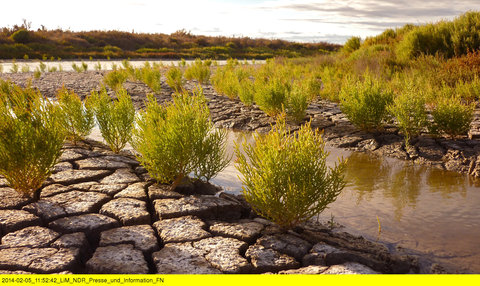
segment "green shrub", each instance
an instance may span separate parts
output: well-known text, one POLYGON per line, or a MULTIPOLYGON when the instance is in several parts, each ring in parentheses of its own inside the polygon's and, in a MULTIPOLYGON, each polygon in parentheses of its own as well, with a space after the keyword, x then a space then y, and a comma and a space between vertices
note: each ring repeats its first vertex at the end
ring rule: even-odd
POLYGON ((41 72, 38 68, 34 71, 34 77, 35 79, 39 79, 40 78, 42 73, 41 72))
POLYGON ((370 131, 379 130, 382 125, 382 122, 388 118, 387 106, 392 102, 393 96, 392 92, 382 87, 380 81, 367 74, 366 73, 364 81, 352 79, 348 80, 342 88, 340 93, 341 105, 341 109, 352 123, 353 124, 363 130, 370 131))
POLYGON ((139 80, 143 82, 148 86, 156 93, 160 93, 161 91, 161 77, 162 75, 160 70, 155 68, 152 68, 148 62, 147 61, 145 65, 143 68, 135 70, 135 77, 139 80))
POLYGON ((14 61, 13 60, 12 65, 10 71, 12 73, 18 73, 19 69, 19 68, 18 64, 14 61))
POLYGON ((102 70, 102 67, 100 62, 98 60, 97 64, 94 65, 94 69, 99 71, 102 70))
POLYGON ((172 183, 172 190, 186 177, 192 172, 197 179, 209 180, 228 165, 229 159, 225 155, 226 145, 226 130, 216 130, 209 118, 209 112, 203 92, 199 90, 190 95, 186 92, 173 95, 173 101, 164 106, 158 104, 153 96, 149 96, 146 109, 137 116, 137 125, 133 133, 132 145, 140 155, 138 159, 153 178, 162 183, 172 183))
POLYGON ((453 138, 459 135, 467 134, 470 129, 470 125, 473 119, 474 105, 467 105, 463 104, 461 99, 457 96, 453 97, 441 97, 437 99, 436 105, 432 111, 433 120, 433 124, 431 128, 431 133, 445 133, 453 138))
POLYGON ((3 66, 4 65, 0 64, 0 73, 3 73, 3 66))
POLYGON ((422 130, 428 127, 428 122, 425 96, 420 89, 416 88, 412 82, 404 84, 402 89, 398 95, 394 99, 392 104, 388 106, 388 110, 396 119, 398 123, 398 126, 404 135, 406 144, 409 143, 410 138, 419 135, 422 130))
POLYGON ((112 89, 116 91, 122 89, 123 87, 123 83, 125 83, 128 77, 128 75, 125 70, 114 70, 104 75, 103 82, 112 89))
POLYGON ((347 40, 342 49, 345 53, 351 53, 359 49, 361 44, 361 40, 360 37, 352 37, 347 40))
POLYGON ((471 82, 461 81, 457 82, 455 89, 456 94, 462 98, 463 99, 469 102, 473 102, 480 99, 480 78, 476 75, 473 80, 471 82))
POLYGON ((257 213, 285 228, 291 228, 314 217, 323 211, 328 205, 334 201, 345 185, 343 175, 345 168, 345 163, 341 162, 333 168, 327 168, 326 161, 328 153, 324 149, 325 145, 318 130, 312 131, 309 123, 302 126, 296 134, 289 134, 284 119, 279 118, 275 126, 266 136, 254 135, 255 144, 251 145, 244 142, 243 147, 244 154, 237 145, 235 151, 237 158, 236 167, 242 175, 243 193, 247 201, 257 213))
POLYGON ((113 152, 117 153, 125 147, 126 143, 130 140, 134 122, 135 114, 135 110, 131 98, 126 91, 127 90, 122 89, 117 92, 117 100, 113 101, 107 93, 105 89, 104 89, 99 92, 93 91, 91 101, 92 99, 95 116, 101 132, 102 136, 110 147, 113 152))
POLYGON ((24 29, 20 29, 16 31, 11 35, 11 38, 14 42, 19 43, 25 44, 29 42, 30 40, 30 32, 24 29))
POLYGON ((307 93, 305 87, 298 83, 295 83, 292 89, 292 91, 287 99, 286 104, 286 110, 287 116, 295 122, 298 123, 302 122, 306 114, 306 110, 308 106, 309 102, 307 93))
POLYGON ((28 73, 30 70, 29 66, 27 65, 25 65, 21 67, 21 72, 24 73, 28 73))
POLYGON ((62 88, 57 94, 58 103, 64 115, 63 125, 67 133, 67 138, 72 140, 75 145, 77 140, 81 140, 90 133, 95 123, 94 118, 93 103, 88 96, 83 103, 77 94, 72 91, 65 88, 62 88))
POLYGON ((25 89, 0 81, 0 174, 4 176, 11 187, 25 196, 34 197, 38 196, 36 192, 51 173, 61 153, 61 148, 65 138, 65 134, 60 124, 61 120, 61 113, 58 107, 45 99, 37 92, 29 88, 25 89))
POLYGON ((39 68, 41 72, 45 72, 47 67, 45 63, 41 62, 39 64, 39 68))
POLYGON ((182 70, 176 67, 172 67, 167 70, 166 77, 166 82, 171 88, 177 92, 179 92, 182 90, 184 83, 182 70))
POLYGON ((254 81, 253 81, 249 78, 243 78, 245 79, 240 80, 239 84, 238 95, 239 99, 247 106, 251 106, 253 104, 254 100, 255 90, 254 81))
POLYGON ((184 75, 187 80, 191 80, 193 79, 197 80, 200 84, 204 84, 208 83, 211 74, 210 67, 204 63, 199 59, 196 59, 194 63, 188 67, 186 69, 184 75))
POLYGON ((263 110, 268 116, 274 116, 280 113, 285 107, 286 101, 291 91, 291 84, 278 76, 274 76, 265 82, 257 79, 255 82, 255 93, 254 98, 256 103, 262 111, 263 110))
POLYGON ((57 67, 53 66, 52 66, 48 68, 48 72, 56 72, 57 71, 57 67))

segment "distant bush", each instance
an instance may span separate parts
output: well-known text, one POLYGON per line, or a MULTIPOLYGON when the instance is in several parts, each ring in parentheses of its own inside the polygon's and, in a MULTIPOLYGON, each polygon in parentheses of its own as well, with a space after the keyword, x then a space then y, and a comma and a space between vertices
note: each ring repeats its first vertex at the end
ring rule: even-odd
POLYGON ((186 68, 184 75, 187 80, 191 80, 193 79, 197 80, 200 84, 205 84, 209 82, 211 72, 209 66, 201 61, 200 59, 196 59, 195 62, 186 68))
POLYGON ((244 196, 247 201, 257 213, 287 229, 292 228, 301 223, 307 221, 322 212, 330 203, 334 202, 345 185, 344 177, 345 163, 341 161, 333 168, 327 168, 326 161, 328 153, 324 149, 325 145, 318 130, 313 132, 309 122, 301 127, 299 131, 294 134, 289 134, 284 121, 281 117, 266 136, 254 135, 255 144, 251 145, 243 142, 243 153, 237 144, 235 151, 237 158, 236 167, 242 175, 243 191, 244 196))
POLYGON ((161 77, 162 75, 160 70, 156 68, 150 66, 147 61, 147 63, 143 68, 135 70, 135 77, 139 80, 143 82, 149 87, 156 93, 160 93, 161 91, 161 77))
POLYGON ((182 70, 176 67, 172 67, 167 70, 166 75, 166 82, 171 88, 177 92, 179 92, 182 90, 184 83, 182 70))
POLYGON ((20 29, 16 31, 11 35, 11 38, 14 42, 19 43, 25 44, 29 42, 30 40, 30 32, 24 29, 20 29))
POLYGON ((102 89, 99 93, 95 91, 91 93, 95 116, 99 126, 102 136, 110 147, 113 152, 117 153, 125 147, 126 143, 130 140, 135 117, 135 110, 131 98, 123 88, 116 93, 117 97, 117 100, 113 101, 107 93, 105 89, 102 89))
POLYGON ((353 79, 348 80, 342 88, 340 95, 341 103, 341 109, 352 123, 363 130, 372 131, 380 129, 384 120, 388 118, 387 106, 392 102, 393 96, 392 92, 383 87, 379 80, 374 78, 366 73, 364 81, 353 79))
POLYGON ((58 103, 63 113, 63 125, 67 133, 67 138, 71 140, 75 144, 77 141, 82 139, 90 133, 95 123, 94 118, 93 103, 88 96, 83 103, 75 92, 64 88, 62 88, 57 94, 58 103))
POLYGON ((247 106, 251 106, 252 105, 254 101, 255 89, 254 81, 253 81, 249 78, 243 78, 245 79, 240 80, 239 84, 238 95, 239 99, 247 106))
POLYGON ((209 118, 209 113, 203 93, 200 89, 192 95, 185 92, 173 95, 173 101, 164 106, 158 104, 153 96, 149 96, 145 111, 141 112, 137 119, 137 125, 133 133, 132 145, 140 155, 138 159, 153 178, 162 183, 172 183, 172 190, 191 173, 198 179, 204 179, 208 181, 226 167, 229 161, 225 154, 226 142, 226 130, 216 130, 209 118))
POLYGON ((38 196, 36 192, 50 175, 61 153, 61 148, 65 138, 65 134, 61 125, 61 113, 58 107, 42 97, 39 93, 29 88, 23 89, 5 82, 0 82, 0 174, 4 176, 12 188, 27 197, 38 196))
POLYGON ((127 71, 123 70, 114 70, 104 75, 103 82, 112 89, 116 91, 122 89, 123 87, 123 83, 125 83, 128 77, 127 71))
POLYGON ((72 69, 77 72, 79 73, 87 71, 88 67, 88 65, 82 61, 80 66, 79 66, 75 63, 72 64, 72 69))
POLYGON ((361 42, 361 41, 360 37, 352 37, 347 40, 342 49, 345 53, 351 53, 360 48, 361 42))
POLYGON ((474 105, 464 105, 459 97, 455 96, 456 97, 439 97, 432 112, 433 120, 433 124, 431 128, 431 133, 443 133, 452 137, 453 138, 457 136, 467 134, 470 129, 470 125, 473 119, 473 115, 474 105))

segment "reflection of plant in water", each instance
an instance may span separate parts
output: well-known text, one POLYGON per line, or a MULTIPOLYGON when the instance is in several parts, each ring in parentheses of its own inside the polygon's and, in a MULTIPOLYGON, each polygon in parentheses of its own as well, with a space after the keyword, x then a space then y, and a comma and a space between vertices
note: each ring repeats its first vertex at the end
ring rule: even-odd
POLYGON ((429 191, 433 193, 440 193, 443 198, 450 198, 452 193, 459 193, 464 199, 467 194, 467 190, 466 186, 468 181, 468 176, 463 174, 456 173, 438 169, 431 168, 426 174, 426 182, 429 187, 429 191))
POLYGON ((402 210, 407 206, 415 208, 419 196, 421 191, 422 179, 425 168, 410 166, 402 166, 399 170, 392 175, 387 188, 384 189, 384 196, 394 199, 392 201, 395 208, 395 217, 399 222, 403 215, 402 210))
POLYGON ((382 182, 388 177, 389 169, 384 163, 382 159, 368 154, 354 152, 348 157, 347 164, 346 177, 348 181, 347 184, 353 186, 353 188, 357 190, 357 204, 364 200, 371 200, 374 196, 373 192, 381 187, 378 186, 384 183, 382 182))

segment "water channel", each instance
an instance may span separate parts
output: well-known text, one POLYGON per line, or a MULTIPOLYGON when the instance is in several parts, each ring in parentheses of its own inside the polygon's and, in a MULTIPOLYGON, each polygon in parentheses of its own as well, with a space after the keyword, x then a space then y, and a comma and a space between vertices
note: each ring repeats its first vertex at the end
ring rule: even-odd
MULTIPOLYGON (((337 229, 361 236, 385 244, 391 251, 397 247, 406 249, 407 253, 416 254, 462 272, 473 273, 480 273, 480 183, 467 175, 418 165, 392 158, 380 158, 367 154, 330 147, 327 143, 326 150, 330 152, 327 163, 333 166, 339 156, 347 160, 347 169, 346 173, 347 185, 335 202, 317 218, 322 222, 332 221, 343 226, 337 229)), ((227 192, 238 194, 242 192, 242 184, 239 178, 239 174, 234 165, 235 156, 228 167, 211 181, 220 186, 227 192)), ((240 145, 245 140, 249 143, 254 143, 253 134, 247 133, 228 131, 227 154, 234 154, 235 143, 240 145)), ((90 137, 97 140, 102 140, 99 130, 95 129, 90 137)))

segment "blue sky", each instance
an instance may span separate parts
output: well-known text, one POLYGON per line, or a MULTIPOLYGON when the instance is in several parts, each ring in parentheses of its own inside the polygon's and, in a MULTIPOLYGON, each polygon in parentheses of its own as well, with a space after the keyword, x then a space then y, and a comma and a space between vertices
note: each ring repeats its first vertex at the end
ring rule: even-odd
POLYGON ((96 30, 119 30, 152 33, 171 33, 184 28, 194 34, 217 36, 241 36, 282 39, 305 42, 315 42, 324 41, 336 43, 342 43, 351 36, 359 36, 363 38, 381 33, 384 29, 398 27, 408 23, 419 24, 453 18, 469 10, 480 10, 480 0, 338 0, 334 1, 322 0, 313 1, 303 0, 279 0, 275 1, 253 0, 213 0, 199 1, 177 0, 173 1, 143 0, 87 0, 77 1, 55 0, 16 0, 3 2, 0 20, 1 27, 22 23, 23 18, 32 23, 32 28, 36 29, 43 25, 49 29, 63 28, 75 31, 96 30))

